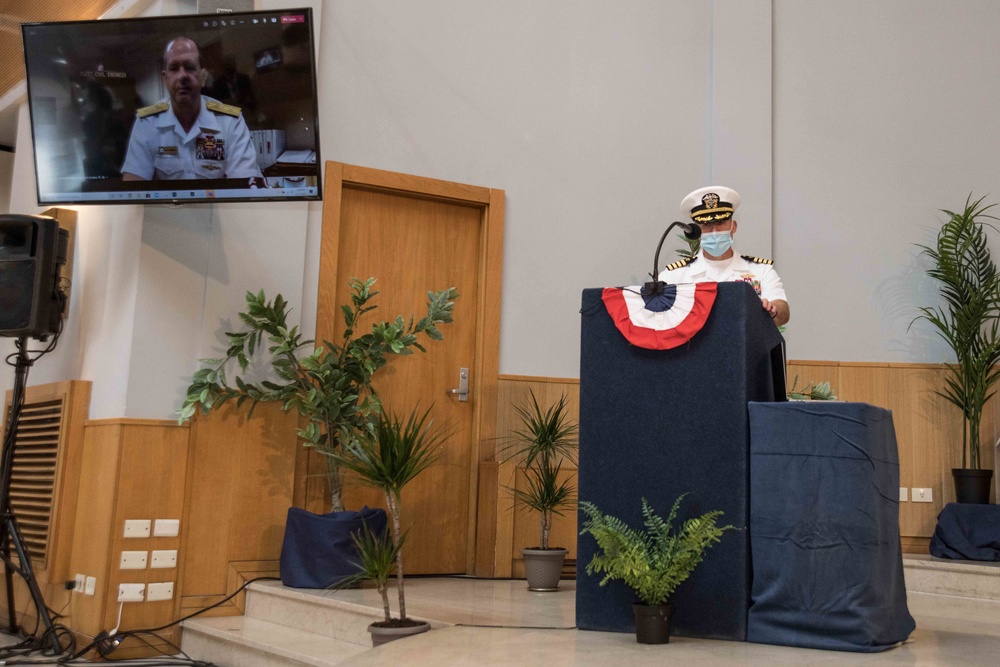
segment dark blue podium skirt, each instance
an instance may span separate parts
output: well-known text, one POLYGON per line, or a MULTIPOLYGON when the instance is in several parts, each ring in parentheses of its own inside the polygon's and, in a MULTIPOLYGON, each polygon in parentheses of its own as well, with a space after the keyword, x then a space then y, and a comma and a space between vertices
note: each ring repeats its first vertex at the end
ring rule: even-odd
MULTIPOLYGON (((723 283, 705 326, 688 344, 671 350, 658 351, 635 348, 619 333, 603 306, 599 288, 583 292, 579 440, 579 498, 635 527, 642 527, 641 502, 643 497, 664 517, 677 497, 687 492, 680 521, 713 510, 723 510, 722 525, 733 524, 738 530, 728 531, 674 596, 673 633, 682 636, 745 640, 750 588, 750 567, 748 534, 748 400, 774 400, 770 353, 782 340, 751 288, 743 283, 723 283)), ((584 569, 597 549, 592 536, 578 537, 577 595, 576 618, 579 629, 633 632, 632 593, 619 581, 600 588, 599 577, 588 576, 584 569)))

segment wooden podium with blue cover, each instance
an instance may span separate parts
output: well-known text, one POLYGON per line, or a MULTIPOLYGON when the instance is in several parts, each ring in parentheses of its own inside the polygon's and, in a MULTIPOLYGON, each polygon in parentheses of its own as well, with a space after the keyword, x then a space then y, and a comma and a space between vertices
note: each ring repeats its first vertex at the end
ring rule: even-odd
MULTIPOLYGON (((714 509, 725 512, 719 523, 737 527, 707 552, 704 561, 674 595, 673 633, 681 636, 746 640, 751 577, 749 526, 749 441, 748 402, 784 400, 782 338, 750 284, 719 283, 708 312, 687 341, 668 349, 646 349, 630 342, 622 332, 626 328, 624 299, 636 300, 636 291, 583 290, 579 438, 579 500, 593 502, 601 511, 641 527, 641 498, 645 498, 664 517, 679 494, 688 493, 678 518, 682 520, 714 509)), ((632 593, 618 581, 599 587, 600 578, 584 572, 597 547, 589 535, 578 538, 576 622, 582 630, 633 632, 632 593)), ((682 299, 671 287, 672 299, 682 299)))

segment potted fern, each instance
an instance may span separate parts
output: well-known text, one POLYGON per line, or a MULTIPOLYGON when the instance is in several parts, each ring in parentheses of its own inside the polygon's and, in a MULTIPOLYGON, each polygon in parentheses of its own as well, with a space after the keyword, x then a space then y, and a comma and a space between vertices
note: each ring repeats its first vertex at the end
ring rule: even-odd
POLYGON ((566 479, 560 480, 563 461, 575 462, 577 424, 568 417, 568 399, 563 395, 556 404, 543 408, 531 391, 530 402, 515 407, 522 426, 514 431, 510 443, 504 448, 509 460, 515 460, 524 465, 524 489, 511 488, 516 504, 525 510, 539 512, 539 546, 522 549, 528 590, 540 592, 557 591, 567 550, 561 547, 549 547, 549 536, 554 515, 562 515, 562 509, 572 503, 575 487, 566 479))
POLYGON ((287 321, 290 308, 280 294, 271 302, 263 292, 246 294, 247 310, 238 314, 245 330, 227 333, 229 347, 223 359, 202 359, 207 366, 194 374, 182 406, 177 413, 182 422, 192 417, 199 408, 204 414, 233 400, 238 408, 248 403, 251 416, 256 403, 280 402, 285 410, 296 410, 309 421, 306 428, 296 430, 305 445, 324 455, 331 512, 343 512, 342 492, 343 476, 337 454, 360 437, 371 434, 381 410, 381 401, 372 388, 373 375, 392 357, 413 354, 414 349, 426 351, 418 339, 443 340, 439 325, 452 322, 452 311, 457 292, 455 288, 428 293, 427 315, 416 321, 398 316, 393 320, 374 323, 362 333, 358 328, 362 316, 378 308, 371 302, 380 292, 372 290, 376 278, 362 281, 354 277, 349 281, 351 304, 341 306, 346 328, 339 343, 325 341, 316 347, 313 340, 304 340, 297 327, 289 327, 287 321), (248 381, 245 377, 255 356, 267 344, 270 369, 277 380, 248 381), (244 375, 228 376, 227 369, 235 363, 244 375))
POLYGON ((623 581, 634 593, 638 601, 633 604, 637 642, 648 644, 668 643, 673 606, 669 601, 677 587, 686 580, 702 560, 707 549, 720 541, 722 534, 733 526, 718 527, 717 523, 722 511, 712 511, 685 521, 678 532, 673 527, 683 496, 674 502, 666 521, 656 514, 644 497, 642 503, 645 530, 634 529, 616 517, 605 515, 593 503, 581 502, 580 509, 586 517, 582 525, 581 535, 590 534, 595 538, 599 550, 586 567, 587 574, 602 574, 601 587, 614 580, 623 581))
POLYGON ((346 444, 343 450, 333 455, 339 464, 355 476, 359 482, 384 492, 392 532, 385 536, 369 535, 356 539, 362 570, 375 583, 383 597, 385 619, 368 626, 374 646, 396 639, 428 631, 429 624, 408 617, 405 602, 403 546, 408 531, 402 530, 402 492, 405 486, 438 459, 440 445, 449 433, 440 429, 432 429, 429 409, 419 415, 415 409, 405 420, 390 413, 380 412, 372 430, 346 444), (390 560, 395 571, 399 606, 399 619, 391 618, 386 587, 389 570, 387 564, 390 560))
POLYGON ((961 212, 943 211, 948 217, 939 230, 934 246, 921 246, 922 254, 934 261, 926 273, 938 282, 943 305, 935 307, 922 307, 919 318, 929 322, 954 353, 956 361, 947 364, 946 387, 936 392, 961 409, 963 416, 962 447, 962 467, 952 469, 958 503, 988 503, 992 470, 982 470, 980 457, 981 443, 980 429, 984 405, 993 395, 1000 372, 1000 274, 987 246, 986 220, 998 219, 987 213, 994 205, 983 205, 983 198, 973 201, 970 196, 961 212))

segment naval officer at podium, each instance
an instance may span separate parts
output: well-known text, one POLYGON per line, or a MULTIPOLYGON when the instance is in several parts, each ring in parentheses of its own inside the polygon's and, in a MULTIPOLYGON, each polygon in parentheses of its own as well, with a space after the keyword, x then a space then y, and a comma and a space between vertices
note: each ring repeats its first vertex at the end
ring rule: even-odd
POLYGON ((763 306, 779 326, 789 322, 789 306, 781 280, 774 268, 772 260, 746 255, 734 255, 733 240, 738 224, 733 216, 740 203, 740 195, 735 191, 725 186, 710 186, 693 191, 682 200, 681 211, 700 226, 702 233, 699 252, 692 257, 669 264, 659 275, 659 280, 672 284, 686 283, 743 281, 751 285, 760 297, 763 306))

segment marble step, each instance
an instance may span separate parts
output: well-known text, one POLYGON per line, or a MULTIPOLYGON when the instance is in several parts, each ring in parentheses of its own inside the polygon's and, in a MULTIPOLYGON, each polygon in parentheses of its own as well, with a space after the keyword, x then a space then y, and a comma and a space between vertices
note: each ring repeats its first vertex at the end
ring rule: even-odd
POLYGON ((296 628, 244 616, 197 618, 183 622, 182 650, 195 659, 208 661, 220 667, 330 667, 371 649, 370 640, 367 646, 323 636, 296 628))
MULTIPOLYGON (((333 665, 372 648, 368 625, 384 618, 378 595, 374 590, 339 591, 301 590, 283 587, 279 582, 257 582, 248 587, 244 617, 195 618, 184 622, 181 648, 191 657, 212 662, 221 667, 301 667, 307 665, 317 667, 333 665)), ((434 628, 448 627, 450 623, 429 621, 434 628)), ((409 615, 416 620, 429 619, 409 615)))
POLYGON ((249 586, 245 610, 245 616, 287 626, 336 640, 349 642, 361 646, 371 647, 371 639, 367 630, 368 624, 385 619, 381 609, 336 598, 334 591, 303 591, 284 587, 278 582, 258 582, 249 586))
POLYGON ((1000 563, 940 559, 929 556, 906 554, 903 559, 906 590, 913 593, 926 593, 984 600, 1000 601, 1000 563))

